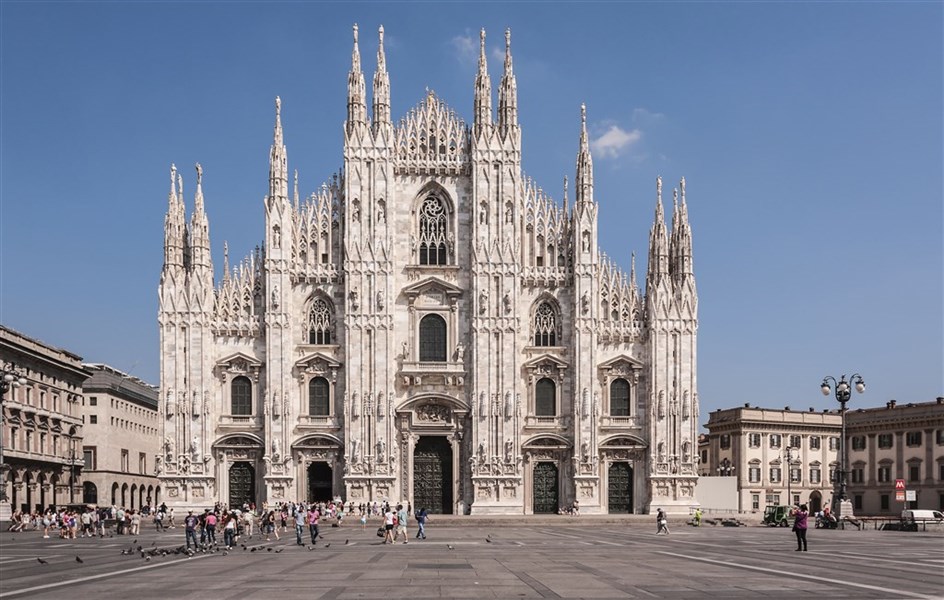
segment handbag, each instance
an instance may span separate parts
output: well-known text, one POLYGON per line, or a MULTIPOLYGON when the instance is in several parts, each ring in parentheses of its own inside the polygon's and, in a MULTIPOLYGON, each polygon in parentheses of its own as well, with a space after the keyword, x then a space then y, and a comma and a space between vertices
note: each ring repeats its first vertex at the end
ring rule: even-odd
POLYGON ((385 528, 382 526, 380 526, 376 532, 378 537, 384 537, 385 535, 385 528))

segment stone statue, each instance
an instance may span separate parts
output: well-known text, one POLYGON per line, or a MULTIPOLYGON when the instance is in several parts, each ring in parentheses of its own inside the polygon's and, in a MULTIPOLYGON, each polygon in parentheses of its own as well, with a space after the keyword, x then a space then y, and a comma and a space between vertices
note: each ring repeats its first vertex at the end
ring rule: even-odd
POLYGON ((665 442, 659 441, 657 448, 657 458, 659 462, 665 462, 665 442))
POLYGON ((384 310, 385 306, 385 302, 384 295, 382 291, 378 291, 376 297, 376 303, 379 310, 384 310))
POLYGON ((277 284, 273 286, 271 294, 271 304, 274 310, 279 308, 279 288, 277 284))
POLYGON ((352 463, 360 463, 360 447, 359 440, 355 439, 351 441, 352 455, 352 463))
POLYGON ((280 442, 278 438, 275 438, 272 442, 271 446, 272 456, 273 461, 278 461, 280 458, 280 442))
POLYGON ((273 227, 273 247, 277 249, 280 248, 281 240, 281 233, 280 229, 277 225, 273 227))
POLYGON ((485 462, 486 458, 486 451, 484 442, 480 442, 478 446, 477 453, 480 462, 485 462))
POLYGON ((512 440, 508 439, 504 443, 505 455, 505 460, 507 463, 511 463, 513 459, 513 444, 512 440))
POLYGON ((404 360, 408 357, 408 343, 404 340, 401 344, 402 351, 401 355, 404 360))
POLYGON ((377 461, 381 463, 385 461, 385 456, 386 446, 385 442, 383 438, 379 438, 377 445, 377 461))
POLYGON ((582 458, 584 463, 588 463, 590 459, 589 445, 586 441, 581 444, 581 452, 582 458))
POLYGON ((154 458, 155 460, 155 475, 160 475, 163 471, 163 456, 160 454, 156 454, 154 458))
POLYGON ((175 450, 174 443, 171 437, 167 436, 165 439, 164 446, 165 447, 166 459, 168 463, 173 463, 174 461, 175 450))
POLYGON ((463 362, 464 358, 464 347, 461 343, 456 346, 455 355, 457 362, 463 362))
POLYGON ((199 459, 198 440, 196 436, 194 436, 191 441, 189 451, 193 461, 198 461, 199 459))
POLYGON ((484 314, 487 310, 488 297, 488 293, 487 288, 483 288, 480 293, 479 298, 479 310, 481 314, 484 314))
POLYGON ((504 311, 508 314, 511 310, 511 299, 510 294, 506 292, 503 297, 503 301, 504 311))
POLYGON ((582 313, 586 315, 589 311, 590 300, 588 292, 585 290, 581 298, 581 303, 582 313))

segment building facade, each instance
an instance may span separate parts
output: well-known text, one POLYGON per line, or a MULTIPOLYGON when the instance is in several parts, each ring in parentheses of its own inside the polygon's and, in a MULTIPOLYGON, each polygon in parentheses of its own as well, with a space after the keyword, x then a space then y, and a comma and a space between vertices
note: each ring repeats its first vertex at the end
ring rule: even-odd
POLYGON ((944 510, 944 396, 932 402, 902 404, 892 400, 883 407, 851 410, 847 412, 847 437, 849 441, 848 465, 850 470, 847 490, 857 514, 876 515, 896 515, 906 508, 944 510), (906 501, 897 500, 896 480, 904 480, 906 501), (915 492, 915 500, 907 502, 907 491, 915 492))
POLYGON ((155 459, 160 456, 161 424, 158 411, 158 389, 134 377, 103 364, 85 364, 85 369, 92 374, 83 385, 82 415, 84 422, 84 438, 82 446, 83 468, 83 503, 111 505, 133 509, 159 504, 161 500, 160 483, 155 474, 155 459))
POLYGON ((341 497, 349 501, 404 500, 435 513, 518 514, 553 512, 579 499, 582 512, 647 512, 654 506, 686 513, 695 496, 698 407, 696 368, 697 301, 684 179, 675 193, 672 223, 667 228, 658 180, 644 291, 598 248, 598 214, 584 109, 578 145, 574 203, 554 201, 521 171, 521 134, 509 32, 495 115, 483 33, 470 127, 431 91, 396 124, 391 118, 391 92, 381 32, 369 105, 355 29, 344 129, 343 169, 303 200, 290 180, 279 98, 276 105, 262 246, 232 270, 225 250, 222 280, 215 283, 201 170, 198 164, 194 208, 188 227, 181 176, 172 168, 159 299, 162 447, 158 468, 167 503, 183 506, 341 497))
POLYGON ((831 505, 833 494, 832 475, 839 470, 839 443, 841 432, 841 418, 838 412, 812 412, 755 408, 746 403, 745 407, 712 411, 708 420, 707 463, 703 467, 705 475, 736 476, 739 512, 763 511, 767 505, 806 503, 814 512, 831 505))
POLYGON ((3 470, 7 476, 2 480, 9 503, 3 503, 1 519, 6 519, 13 510, 41 511, 50 506, 82 501, 81 483, 83 426, 81 418, 82 384, 89 375, 83 368, 80 357, 0 325, 0 362, 27 380, 26 384, 10 388, 3 396, 2 417, 3 470))

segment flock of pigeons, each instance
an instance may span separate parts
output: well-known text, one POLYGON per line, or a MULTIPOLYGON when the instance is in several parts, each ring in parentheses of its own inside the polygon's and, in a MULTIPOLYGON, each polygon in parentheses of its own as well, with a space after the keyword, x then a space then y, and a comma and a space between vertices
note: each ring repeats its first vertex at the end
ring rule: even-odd
MULTIPOLYGON (((171 555, 186 555, 188 559, 198 553, 205 554, 214 554, 219 553, 223 556, 228 556, 231 551, 227 549, 220 549, 215 545, 205 545, 195 550, 184 545, 173 547, 157 547, 157 541, 153 542, 152 546, 146 549, 141 545, 137 545, 138 540, 134 539, 129 548, 121 550, 120 555, 125 556, 140 556, 146 563, 154 557, 165 557, 171 555)), ((268 552, 280 553, 284 551, 285 546, 274 549, 270 546, 257 545, 251 546, 242 543, 238 544, 244 552, 255 552, 264 550, 268 552)), ((38 563, 43 565, 50 564, 47 560, 37 556, 38 563)), ((75 562, 84 564, 84 560, 79 556, 75 556, 75 562)), ((485 539, 486 543, 493 543, 490 534, 485 539)), ((305 545, 308 551, 314 550, 314 546, 305 545)), ((455 550, 454 546, 447 544, 447 550, 455 550)), ((330 548, 331 542, 324 544, 324 548, 330 548)), ((347 538, 343 545, 347 545, 351 542, 347 538)), ((318 538, 323 540, 323 534, 318 538)))

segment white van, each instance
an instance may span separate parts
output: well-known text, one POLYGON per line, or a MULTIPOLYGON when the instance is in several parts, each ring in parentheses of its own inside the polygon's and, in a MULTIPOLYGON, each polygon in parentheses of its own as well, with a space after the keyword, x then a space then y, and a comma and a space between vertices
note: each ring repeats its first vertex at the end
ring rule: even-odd
POLYGON ((908 509, 902 511, 901 516, 902 520, 910 522, 923 521, 927 521, 944 522, 944 514, 940 511, 924 509, 908 509))

